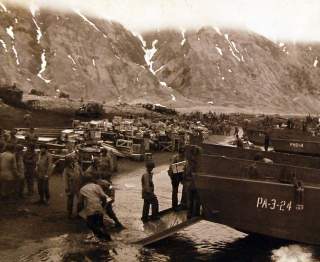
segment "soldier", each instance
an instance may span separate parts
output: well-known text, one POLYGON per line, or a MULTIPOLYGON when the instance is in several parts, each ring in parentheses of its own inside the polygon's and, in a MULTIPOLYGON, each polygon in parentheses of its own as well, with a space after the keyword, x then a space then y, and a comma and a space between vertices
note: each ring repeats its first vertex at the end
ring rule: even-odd
POLYGON ((124 229, 124 227, 120 222, 115 213, 113 210, 113 208, 112 204, 114 203, 115 199, 115 192, 110 181, 104 180, 99 180, 98 179, 97 184, 100 185, 103 190, 108 197, 110 197, 111 201, 107 202, 106 201, 105 208, 106 214, 114 221, 115 225, 116 228, 120 229, 124 229))
POLYGON ((53 169, 52 158, 51 154, 49 153, 46 145, 40 145, 40 154, 37 161, 36 171, 37 177, 38 187, 38 191, 40 198, 40 199, 37 203, 39 204, 43 204, 48 205, 50 197, 49 186, 49 180, 51 173, 53 169))
POLYGON ((111 181, 111 175, 112 177, 111 168, 111 163, 112 159, 111 158, 109 153, 108 155, 108 150, 105 148, 104 147, 101 151, 101 155, 99 160, 99 164, 98 168, 101 172, 101 178, 105 179, 109 181, 111 181))
POLYGON ((88 177, 87 184, 83 186, 80 190, 80 202, 84 203, 84 209, 78 214, 86 220, 88 228, 90 228, 96 237, 97 237, 101 240, 107 241, 111 241, 111 238, 107 231, 107 229, 103 221, 104 208, 103 208, 106 203, 112 201, 104 192, 100 185, 97 185, 95 181, 90 177, 88 177))
MULTIPOLYGON (((178 192, 179 184, 182 183, 184 175, 184 171, 180 172, 176 172, 176 170, 173 170, 172 165, 173 164, 181 162, 185 160, 184 155, 184 150, 183 148, 179 148, 179 153, 174 156, 172 162, 173 163, 169 166, 168 175, 170 176, 172 187, 172 207, 176 212, 178 209, 178 192)), ((181 198, 181 202, 186 199, 181 198)), ((185 206, 185 203, 181 203, 184 204, 185 206)))
POLYGON ((29 196, 33 195, 34 191, 34 180, 36 175, 36 171, 37 155, 35 151, 35 146, 34 144, 30 144, 27 148, 27 150, 24 154, 23 158, 25 170, 25 178, 27 186, 29 196))
POLYGON ((0 158, 0 173, 1 187, 0 194, 1 192, 3 198, 6 199, 10 197, 13 194, 14 184, 17 177, 17 167, 15 155, 14 153, 15 147, 13 144, 7 144, 3 153, 1 153, 0 158))
POLYGON ((84 174, 84 175, 86 178, 90 177, 95 180, 101 179, 102 177, 102 172, 99 167, 99 160, 98 158, 94 158, 92 163, 87 169, 84 174))
POLYGON ((67 197, 67 205, 68 217, 72 219, 73 206, 75 198, 77 199, 78 203, 78 213, 80 210, 79 193, 81 186, 82 180, 82 176, 80 167, 73 157, 72 156, 68 156, 65 160, 65 166, 63 174, 64 179, 65 183, 65 190, 67 197))
POLYGON ((238 148, 244 148, 244 145, 242 140, 237 133, 236 138, 236 144, 238 148))
POLYGON ((194 216, 199 216, 200 214, 200 199, 194 183, 194 181, 192 173, 196 171, 197 161, 197 156, 200 152, 200 147, 196 146, 191 146, 193 147, 188 148, 187 157, 187 162, 185 170, 184 182, 184 186, 186 191, 187 207, 188 211, 187 213, 187 217, 190 218, 194 216))
POLYGON ((268 133, 266 131, 265 135, 264 144, 265 151, 268 151, 269 146, 270 142, 270 138, 268 133))
POLYGON ((25 174, 23 156, 23 149, 24 149, 22 145, 17 145, 16 148, 16 152, 15 157, 16 155, 17 171, 16 190, 17 197, 21 198, 25 197, 23 196, 25 184, 25 174))
POLYGON ((142 187, 142 197, 144 201, 143 210, 141 219, 143 222, 147 222, 149 218, 149 214, 150 204, 152 207, 152 214, 151 219, 155 220, 160 218, 159 217, 159 205, 158 200, 155 194, 154 193, 154 185, 152 180, 153 176, 152 170, 153 170, 155 166, 154 162, 150 160, 146 162, 146 171, 143 175, 141 179, 142 187))
POLYGON ((27 133, 25 137, 25 141, 26 140, 28 144, 36 144, 37 140, 38 142, 38 137, 36 133, 35 134, 35 130, 32 126, 27 133))
POLYGON ((15 130, 14 128, 12 131, 11 129, 10 135, 8 141, 8 143, 15 145, 16 145, 18 140, 16 136, 17 132, 16 128, 15 130))

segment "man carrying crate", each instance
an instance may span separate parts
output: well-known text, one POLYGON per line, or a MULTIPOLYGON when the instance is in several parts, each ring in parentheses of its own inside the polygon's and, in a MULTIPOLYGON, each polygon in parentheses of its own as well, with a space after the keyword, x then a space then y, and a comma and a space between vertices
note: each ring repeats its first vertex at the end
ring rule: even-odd
MULTIPOLYGON (((173 158, 172 163, 169 167, 168 174, 169 175, 171 179, 172 189, 172 208, 176 211, 178 211, 178 194, 179 184, 182 183, 184 176, 186 163, 184 154, 184 150, 183 148, 179 148, 179 152, 173 158)), ((182 194, 181 200, 181 204, 183 207, 185 203, 184 195, 184 191, 182 194)))

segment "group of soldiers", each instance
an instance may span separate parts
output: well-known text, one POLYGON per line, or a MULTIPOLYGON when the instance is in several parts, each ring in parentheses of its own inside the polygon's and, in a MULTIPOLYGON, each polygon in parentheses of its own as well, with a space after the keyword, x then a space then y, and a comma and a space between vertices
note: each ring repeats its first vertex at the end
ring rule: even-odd
MULTIPOLYGON (((66 197, 66 206, 68 218, 82 217, 86 222, 88 227, 100 240, 112 240, 103 221, 103 216, 105 212, 114 222, 114 226, 119 229, 124 228, 113 210, 113 204, 115 200, 115 192, 111 183, 112 171, 112 153, 103 147, 99 156, 92 158, 92 162, 85 170, 81 164, 79 155, 73 151, 65 157, 63 171, 63 178, 66 197)), ((0 193, 2 199, 30 197, 34 195, 34 188, 37 183, 39 200, 33 203, 48 206, 50 199, 50 178, 53 174, 57 163, 53 161, 53 157, 46 144, 40 144, 34 129, 30 128, 25 137, 27 150, 23 151, 25 147, 18 143, 15 129, 8 135, 0 130, 0 193), (27 195, 25 195, 25 185, 27 185, 27 195)), ((173 158, 168 171, 172 186, 172 208, 176 211, 183 209, 188 209, 188 217, 199 215, 200 209, 199 199, 192 178, 192 174, 194 166, 191 160, 186 161, 185 150, 179 146, 179 151, 173 158), (179 185, 183 186, 180 205, 178 199, 179 185), (182 168, 177 171, 173 171, 173 164, 182 164, 182 168)), ((155 164, 152 157, 146 161, 146 170, 141 179, 143 204, 141 221, 146 222, 150 220, 159 219, 159 203, 154 190, 153 171, 155 164), (152 207, 152 213, 149 217, 150 207, 152 207)))
POLYGON ((39 145, 40 153, 36 153, 36 143, 37 138, 32 127, 26 135, 27 149, 24 153, 24 147, 18 143, 16 136, 16 131, 12 130, 9 135, 2 130, 0 130, 0 193, 1 199, 7 200, 10 199, 24 198, 25 185, 27 185, 27 195, 31 197, 34 193, 34 185, 36 179, 39 196, 39 201, 36 203, 43 204, 47 204, 50 198, 48 181, 53 165, 51 156, 47 149, 46 145, 39 145))

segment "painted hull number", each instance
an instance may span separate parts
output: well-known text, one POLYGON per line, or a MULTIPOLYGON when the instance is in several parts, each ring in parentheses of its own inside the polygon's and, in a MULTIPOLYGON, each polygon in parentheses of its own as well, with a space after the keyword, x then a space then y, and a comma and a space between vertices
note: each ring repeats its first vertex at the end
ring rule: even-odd
POLYGON ((258 209, 262 209, 275 210, 282 212, 290 212, 292 209, 292 201, 281 200, 264 198, 262 197, 258 197, 257 200, 256 206, 258 209))
POLYGON ((304 144, 302 143, 289 143, 289 146, 292 148, 304 148, 304 144))

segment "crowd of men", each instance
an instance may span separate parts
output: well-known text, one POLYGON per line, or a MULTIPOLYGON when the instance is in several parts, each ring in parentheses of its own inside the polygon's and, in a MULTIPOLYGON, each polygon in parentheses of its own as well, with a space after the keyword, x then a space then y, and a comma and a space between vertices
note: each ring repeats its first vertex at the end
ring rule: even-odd
MULTIPOLYGON (((68 218, 81 217, 86 221, 87 225, 98 238, 104 240, 112 240, 103 222, 103 215, 107 214, 114 222, 115 227, 120 229, 124 228, 113 210, 114 192, 111 179, 114 169, 114 160, 111 152, 104 148, 99 156, 92 157, 92 163, 87 167, 83 168, 79 154, 72 152, 64 158, 63 175, 66 198, 66 206, 68 218)), ((12 130, 9 135, 0 129, 0 196, 3 201, 34 196, 36 185, 39 199, 34 203, 46 206, 50 204, 50 178, 53 174, 57 163, 53 161, 53 157, 46 144, 39 144, 38 138, 33 128, 29 128, 25 136, 24 146, 18 143, 16 130, 12 130)), ((199 198, 193 183, 192 174, 196 164, 191 157, 197 152, 186 152, 184 147, 180 144, 173 148, 179 152, 173 157, 168 169, 172 187, 172 207, 175 212, 184 209, 188 210, 188 217, 199 215, 200 211, 199 198), (177 199, 180 185, 182 189, 182 196, 180 201, 177 199)), ((155 164, 151 158, 145 161, 146 169, 141 178, 143 206, 141 220, 145 222, 159 219, 159 202, 154 190, 153 171, 155 164), (150 216, 150 206, 152 211, 150 216)), ((197 124, 193 118, 184 118, 181 122, 171 121, 165 123, 166 131, 170 133, 179 133, 179 130, 192 130, 195 136, 200 136, 201 132, 196 129, 197 124)), ((226 116, 217 116, 212 114, 204 117, 203 121, 214 126, 223 126, 227 120, 226 116)), ((225 134, 225 129, 218 128, 221 132, 225 134)), ((146 146, 146 153, 150 150, 150 146, 146 146)), ((178 142, 185 144, 185 138, 178 142)), ((144 137, 147 141, 151 137, 144 137)))

